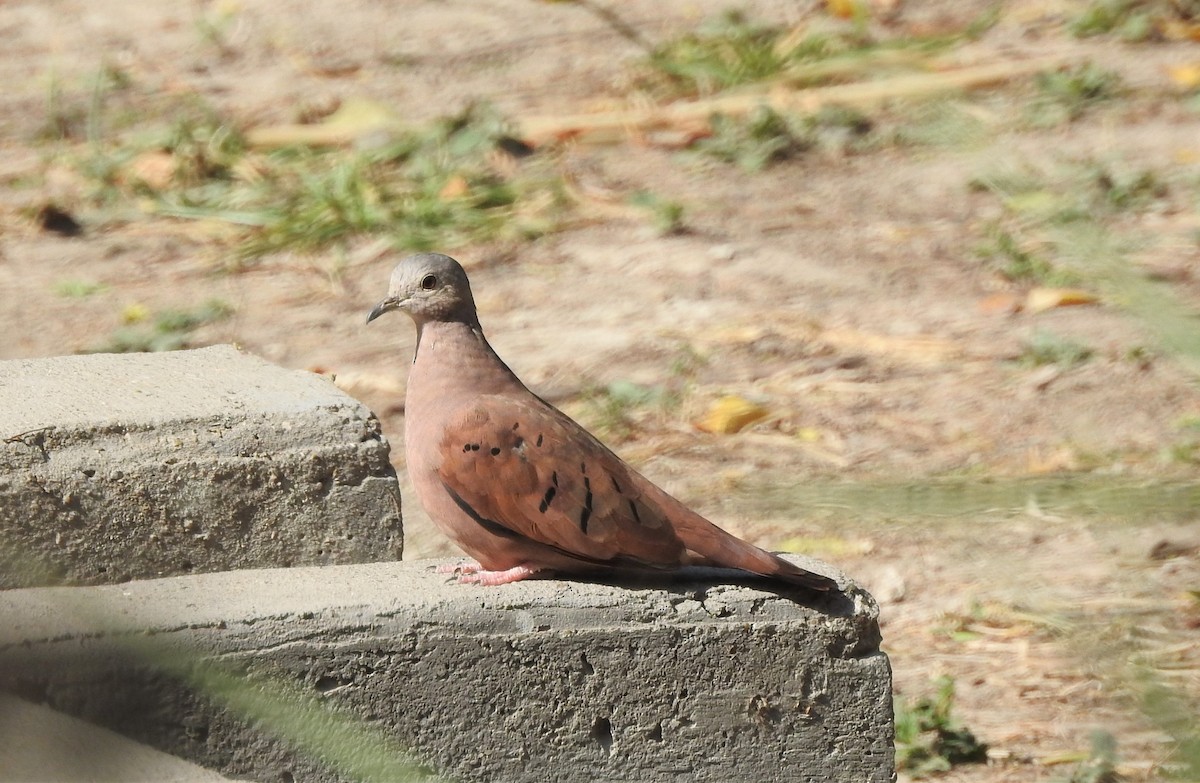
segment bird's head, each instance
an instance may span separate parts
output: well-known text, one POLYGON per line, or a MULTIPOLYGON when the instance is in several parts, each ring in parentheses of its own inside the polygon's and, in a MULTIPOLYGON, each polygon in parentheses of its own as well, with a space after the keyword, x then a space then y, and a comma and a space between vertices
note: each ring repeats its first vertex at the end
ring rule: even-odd
POLYGON ((462 322, 473 326, 478 324, 475 305, 466 273, 455 259, 439 253, 423 253, 406 257, 399 262, 391 275, 388 294, 367 316, 368 323, 385 313, 394 310, 403 310, 420 326, 428 322, 462 322))

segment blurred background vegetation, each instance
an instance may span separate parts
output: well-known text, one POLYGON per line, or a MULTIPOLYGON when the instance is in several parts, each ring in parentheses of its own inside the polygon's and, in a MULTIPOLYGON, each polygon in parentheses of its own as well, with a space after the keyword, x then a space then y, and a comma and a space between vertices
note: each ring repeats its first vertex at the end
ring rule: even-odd
MULTIPOLYGON (((0 275, 5 358, 92 351, 161 351, 232 341, 284 364, 329 374, 375 409, 398 442, 403 371, 391 334, 364 334, 359 323, 382 289, 395 252, 436 249, 459 256, 473 273, 489 333, 513 348, 522 375, 653 475, 671 477, 687 499, 757 541, 834 560, 880 597, 897 678, 898 762, 905 777, 952 773, 955 780, 1200 780, 1200 393, 1200 4, 1189 0, 1079 0, 1056 3, 875 0, 689 4, 520 1, 382 12, 361 4, 315 9, 226 0, 145 11, 111 0, 62 27, 31 2, 0 9, 13 43, 0 60, 7 85, 0 122, 0 275)), ((439 550, 416 518, 407 526, 420 554, 439 550)), ((215 669, 203 687, 237 694, 215 669)), ((250 715, 275 708, 241 700, 250 715)))

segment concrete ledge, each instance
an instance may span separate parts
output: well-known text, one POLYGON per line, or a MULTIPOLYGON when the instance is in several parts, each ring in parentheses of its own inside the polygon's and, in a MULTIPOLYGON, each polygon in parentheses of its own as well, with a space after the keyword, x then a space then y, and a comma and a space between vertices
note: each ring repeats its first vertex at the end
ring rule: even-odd
POLYGON ((141 781, 160 783, 219 783, 230 780, 216 773, 132 741, 116 733, 8 695, 0 694, 0 782, 29 783, 33 781, 54 781, 58 783, 104 783, 141 781))
MULTIPOLYGON (((425 562, 206 574, 94 588, 36 588, 0 592, 0 688, 118 730, 128 736, 228 775, 264 780, 334 780, 347 776, 328 747, 279 739, 266 716, 238 714, 187 674, 210 664, 232 668, 255 693, 280 681, 371 732, 395 740, 442 773, 466 781, 892 781, 893 765, 890 669, 880 643, 876 604, 858 587, 809 605, 804 594, 767 592, 767 582, 713 583, 714 571, 694 571, 677 581, 635 586, 534 580, 489 589, 448 583, 425 562), (193 664, 159 665, 178 653, 193 664)), ((336 743, 345 755, 359 752, 345 736, 336 743)))
POLYGON ((239 568, 398 560, 402 551, 399 489, 376 418, 360 404, 317 375, 283 369, 225 346, 163 354, 97 355, 0 362, 0 588, 60 582, 90 584, 239 568))

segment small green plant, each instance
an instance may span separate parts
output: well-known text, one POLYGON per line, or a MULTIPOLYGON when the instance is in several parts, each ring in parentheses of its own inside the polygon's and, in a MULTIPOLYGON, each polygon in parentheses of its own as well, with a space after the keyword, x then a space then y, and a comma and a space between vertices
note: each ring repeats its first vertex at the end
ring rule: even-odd
POLYGON ((698 152, 728 163, 734 163, 751 172, 762 170, 772 164, 798 155, 809 148, 812 143, 806 132, 790 119, 764 106, 755 110, 744 120, 721 115, 714 116, 711 121, 712 135, 697 142, 695 148, 698 152))
POLYGON ((215 180, 231 180, 233 167, 245 155, 247 148, 240 130, 206 107, 200 105, 195 112, 186 114, 172 123, 160 137, 153 139, 147 146, 171 154, 174 163, 173 184, 178 187, 191 187, 215 180))
POLYGON ((1111 211, 1139 211, 1168 195, 1168 185, 1153 171, 1148 169, 1130 173, 1123 173, 1103 165, 1095 165, 1088 171, 1089 177, 1097 187, 1099 204, 1111 211))
POLYGON ((1162 454, 1162 460, 1169 464, 1192 465, 1200 465, 1200 441, 1194 440, 1186 440, 1171 444, 1165 447, 1162 454))
POLYGON ((1083 10, 1070 21, 1069 29, 1076 37, 1088 37, 1113 33, 1126 41, 1138 42, 1160 37, 1164 28, 1175 22, 1194 23, 1200 16, 1200 5, 1193 0, 1093 0, 1083 10))
POLYGON ((1121 90, 1121 78, 1115 73, 1098 67, 1090 62, 1070 69, 1046 71, 1037 74, 1035 79, 1038 95, 1032 105, 1032 120, 1036 126, 1048 127, 1075 121, 1096 106, 1120 96, 1121 90))
POLYGON ((72 278, 58 281, 54 284, 53 289, 58 296, 71 299, 84 299, 109 289, 107 285, 93 281, 72 278))
POLYGON ((879 41, 867 36, 865 25, 855 22, 811 30, 805 27, 789 28, 754 21, 741 11, 729 11, 704 23, 697 30, 667 42, 652 51, 631 79, 633 88, 667 98, 708 96, 735 87, 783 79, 793 86, 813 86, 856 77, 864 73, 919 67, 924 55, 944 48, 960 38, 979 34, 979 26, 969 25, 962 34, 928 37, 904 37, 879 41))
POLYGON ((234 311, 227 303, 213 299, 193 310, 164 310, 157 314, 148 325, 141 323, 141 319, 114 332, 106 343, 90 351, 94 353, 126 353, 170 351, 193 347, 192 334, 194 330, 204 325, 225 319, 234 311))
POLYGON ((1145 345, 1135 345, 1130 347, 1123 352, 1122 359, 1142 369, 1148 369, 1158 358, 1157 353, 1153 348, 1145 345))
MULTIPOLYGON (((1052 174, 1026 167, 1020 167, 1012 170, 989 173, 974 177, 968 185, 972 190, 991 193, 1000 199, 1006 212, 1017 221, 1023 230, 1051 223, 1062 224, 1089 219, 1093 208, 1090 196, 1090 182, 1086 188, 1080 186, 1078 174, 1074 171, 1052 174), (1089 191, 1087 195, 1082 195, 1085 188, 1089 191)), ((995 223, 989 230, 995 230, 995 223)))
POLYGON ((41 141, 55 141, 76 138, 80 135, 86 120, 86 107, 78 103, 69 101, 65 96, 62 83, 57 74, 51 72, 47 89, 45 112, 45 120, 35 136, 41 141))
POLYGON ((913 702, 897 703, 895 710, 896 736, 896 768, 914 777, 923 777, 932 773, 946 771, 959 764, 986 762, 987 746, 978 739, 952 715, 955 689, 953 678, 942 676, 935 681, 935 694, 932 698, 924 697, 913 702))
MULTIPOLYGON (((677 351, 670 365, 670 375, 678 382, 686 382, 694 379, 698 372, 708 364, 708 358, 693 345, 689 342, 683 342, 678 346, 677 351)), ((1200 430, 1200 424, 1197 424, 1197 429, 1200 430)))
MULTIPOLYGON (((784 33, 784 29, 753 22, 741 11, 728 11, 723 15, 704 24, 695 32, 669 42, 652 52, 647 63, 649 72, 642 78, 642 85, 659 92, 689 95, 708 95, 733 86, 765 80, 776 75, 786 67, 790 53, 779 51, 778 42, 784 33)), ((808 41, 804 48, 814 51, 823 47, 808 41)))
POLYGON ((629 438, 637 430, 637 412, 649 409, 667 410, 678 402, 678 395, 664 386, 647 386, 629 381, 614 381, 606 386, 585 392, 585 402, 589 410, 587 416, 595 428, 616 438, 629 438))
POLYGON ((1013 233, 998 226, 993 226, 989 233, 987 241, 976 248, 976 252, 981 258, 995 263, 1000 274, 1013 282, 1029 282, 1046 285, 1067 285, 1074 281, 1074 276, 1064 270, 1060 270, 1042 256, 1027 247, 1013 233))
POLYGON ((1081 38, 1107 34, 1116 31, 1123 39, 1136 41, 1145 39, 1153 28, 1149 12, 1144 8, 1145 4, 1132 0, 1093 0, 1086 8, 1071 20, 1069 27, 1072 34, 1081 38))
POLYGON ((62 141, 93 140, 98 136, 110 97, 114 94, 127 90, 133 83, 127 72, 106 61, 91 77, 86 87, 87 99, 66 87, 56 73, 51 72, 47 89, 45 120, 35 136, 42 141, 62 141))
POLYGON ((208 3, 204 9, 197 12, 192 23, 197 36, 202 43, 213 48, 220 57, 229 57, 235 52, 230 44, 230 34, 236 27, 240 10, 238 3, 230 1, 208 3))
MULTIPOLYGON (((1124 308, 1141 318, 1158 335, 1158 349, 1200 369, 1200 343, 1194 315, 1166 284, 1152 280, 1128 261, 1128 254, 1143 245, 1144 240, 1120 233, 1127 221, 1120 218, 1162 208, 1173 187, 1185 188, 1177 176, 1169 180, 1153 169, 1130 169, 1116 161, 1086 159, 1070 161, 1043 171, 1024 166, 975 178, 970 187, 994 194, 1004 207, 1004 216, 986 225, 986 233, 976 252, 1010 280, 1052 287, 1082 287, 1103 292, 1105 300, 1124 308)), ((1033 338, 1020 358, 1024 364, 1078 364, 1092 353, 1043 335, 1033 338)), ((1155 357, 1147 347, 1124 358, 1146 367, 1155 357)))
POLYGON ((1170 757, 1163 767, 1168 779, 1183 781, 1195 781, 1200 779, 1200 707, 1195 696, 1180 692, 1178 688, 1164 682, 1159 674, 1148 668, 1141 668, 1136 675, 1136 690, 1142 712, 1161 731, 1171 738, 1170 757))
POLYGON ((908 108, 901 122, 892 131, 893 143, 903 146, 934 147, 966 147, 986 142, 990 137, 988 126, 979 116, 968 111, 965 104, 958 100, 940 99, 916 104, 908 108))
MULTIPOLYGON (((144 210, 160 216, 221 221, 233 226, 234 263, 248 263, 267 253, 285 251, 312 252, 368 235, 389 237, 397 248, 422 250, 494 240, 525 239, 553 230, 565 203, 561 177, 552 168, 553 160, 514 160, 529 153, 505 133, 505 122, 487 107, 473 107, 462 113, 407 132, 382 147, 365 150, 290 147, 263 153, 250 151, 235 124, 205 110, 190 112, 160 131, 125 143, 97 148, 76 165, 95 186, 92 199, 102 205, 134 201, 144 210), (155 154, 170 172, 151 183, 138 176, 135 163, 155 154)), ((663 219, 671 217, 664 204, 663 219)))
POLYGON ((663 198, 649 191, 639 191, 630 197, 630 203, 647 211, 655 228, 660 235, 668 235, 682 233, 684 229, 683 219, 685 210, 683 205, 679 202, 663 198))
POLYGON ((1068 368, 1082 364, 1092 358, 1094 351, 1085 345, 1045 330, 1037 329, 1026 342, 1019 359, 1019 363, 1027 367, 1036 367, 1053 364, 1068 368))
POLYGON ((1117 746, 1116 739, 1108 732, 1096 730, 1092 732, 1090 739, 1091 748, 1088 757, 1073 772, 1067 783, 1117 783, 1123 778, 1116 772, 1117 746))
POLYGON ((969 22, 963 33, 964 37, 968 40, 977 40, 998 24, 1003 15, 1004 6, 1002 2, 995 2, 981 11, 974 19, 969 22))

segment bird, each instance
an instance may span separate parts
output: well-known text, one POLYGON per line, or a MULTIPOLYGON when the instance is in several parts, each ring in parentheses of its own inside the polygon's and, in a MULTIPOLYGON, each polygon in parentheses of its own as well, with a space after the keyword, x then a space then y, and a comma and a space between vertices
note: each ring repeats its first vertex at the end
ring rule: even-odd
POLYGON ((460 582, 496 586, 536 576, 612 576, 627 572, 669 572, 693 565, 736 569, 816 591, 837 590, 836 580, 805 569, 734 536, 693 511, 635 470, 578 423, 529 390, 491 347, 482 330, 467 274, 456 260, 440 253, 421 253, 402 258, 391 274, 387 295, 367 315, 368 324, 389 311, 403 311, 415 322, 417 337, 405 398, 405 453, 410 482, 422 506, 439 529, 474 560, 454 569, 460 582))

